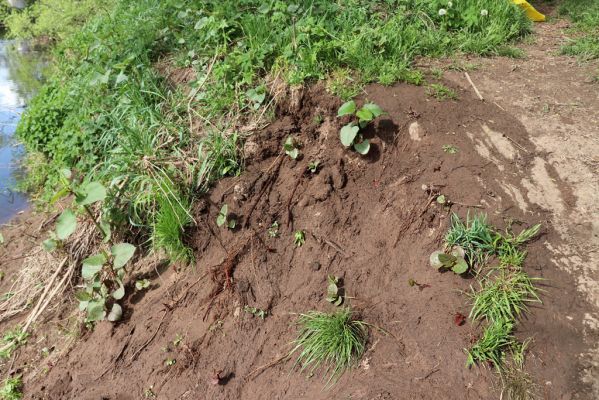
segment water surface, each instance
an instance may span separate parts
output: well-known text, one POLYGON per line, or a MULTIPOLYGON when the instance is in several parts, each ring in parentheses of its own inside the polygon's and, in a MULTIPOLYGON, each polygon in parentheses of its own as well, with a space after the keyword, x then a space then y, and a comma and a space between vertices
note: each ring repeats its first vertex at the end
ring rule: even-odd
POLYGON ((0 40, 0 223, 5 223, 16 214, 28 207, 27 196, 14 190, 23 175, 22 161, 25 154, 23 146, 18 143, 14 136, 16 126, 27 103, 39 87, 43 69, 43 63, 40 53, 32 50, 25 44, 19 44, 10 41, 0 40))

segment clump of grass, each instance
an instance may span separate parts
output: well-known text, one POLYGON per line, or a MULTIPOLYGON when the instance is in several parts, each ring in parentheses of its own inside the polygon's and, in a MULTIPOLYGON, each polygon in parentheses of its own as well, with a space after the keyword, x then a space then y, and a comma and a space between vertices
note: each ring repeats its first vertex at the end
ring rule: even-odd
POLYGON ((183 239, 184 229, 193 222, 188 210, 190 205, 186 202, 182 203, 169 201, 169 199, 164 197, 159 197, 158 202, 159 204, 158 209, 153 227, 152 239, 154 247, 165 250, 170 259, 174 261, 190 261, 193 256, 190 248, 184 243, 183 239))
POLYGON ((485 265, 486 261, 493 252, 493 242, 494 236, 492 228, 487 222, 487 218, 485 214, 476 214, 471 218, 469 214, 464 223, 456 214, 452 214, 451 219, 451 226, 445 237, 445 242, 448 247, 459 246, 463 248, 471 267, 475 265, 481 266, 485 265))
POLYGON ((473 366, 476 364, 482 364, 489 363, 499 372, 503 369, 506 355, 505 350, 510 348, 517 342, 512 334, 514 324, 508 320, 501 319, 492 322, 490 325, 486 326, 481 337, 470 349, 466 350, 467 356, 467 366, 473 366))
POLYGON ((472 301, 472 308, 470 314, 470 318, 477 320, 487 320, 492 322, 502 320, 513 321, 519 319, 523 313, 527 311, 527 303, 536 302, 541 302, 534 284, 534 280, 521 270, 516 270, 512 271, 503 269, 492 270, 492 271, 478 283, 481 285, 479 290, 471 289, 470 297, 472 301))
POLYGON ((9 378, 5 379, 1 388, 0 389, 0 400, 20 400, 23 396, 21 391, 23 384, 20 376, 15 376, 17 377, 9 378))
POLYGON ((574 32, 577 36, 562 48, 562 53, 577 56, 583 60, 589 60, 599 58, 599 3, 595 0, 565 0, 560 4, 559 11, 560 15, 570 17, 575 25, 574 32))
POLYGON ((449 88, 442 84, 432 83, 427 87, 426 91, 427 95, 434 97, 440 100, 457 100, 458 96, 456 92, 450 88, 449 88))
POLYGON ((312 374, 321 367, 326 375, 330 374, 326 385, 333 383, 348 369, 355 365, 364 353, 368 334, 368 326, 365 322, 355 319, 350 309, 343 309, 330 314, 313 311, 300 315, 298 322, 300 329, 299 336, 294 342, 295 346, 291 353, 300 352, 295 365, 300 365, 302 371, 307 370, 312 374))

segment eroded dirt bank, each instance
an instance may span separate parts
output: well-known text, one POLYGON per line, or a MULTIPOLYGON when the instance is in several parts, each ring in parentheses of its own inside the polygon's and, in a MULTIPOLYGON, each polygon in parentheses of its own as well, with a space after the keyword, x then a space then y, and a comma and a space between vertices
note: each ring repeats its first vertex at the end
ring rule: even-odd
MULTIPOLYGON (((530 347, 528 367, 546 398, 592 398, 578 376, 584 367, 577 355, 586 351, 581 334, 587 303, 578 295, 573 277, 550 262, 546 244, 563 245, 550 211, 532 202, 522 210, 515 189, 526 195, 522 173, 534 168, 538 154, 525 126, 496 105, 477 100, 469 90, 458 89, 460 102, 432 100, 422 87, 399 85, 389 88, 370 86, 363 97, 376 102, 388 113, 370 131, 374 148, 366 159, 341 148, 337 132, 342 122, 335 117, 339 103, 317 86, 294 98, 300 99, 281 108, 279 118, 246 145, 248 170, 241 177, 223 180, 195 212, 198 227, 188 238, 198 260, 193 269, 156 269, 149 263, 141 273, 152 278, 152 290, 129 298, 125 319, 117 325, 102 322, 67 354, 46 369, 47 374, 25 383, 27 398, 70 399, 138 399, 152 393, 159 399, 200 398, 227 399, 318 399, 341 398, 368 399, 484 399, 498 396, 494 374, 485 368, 466 369, 464 351, 480 331, 474 325, 455 326, 455 313, 468 314, 467 298, 459 292, 474 282, 451 274, 440 274, 428 266, 428 255, 440 245, 451 213, 486 212, 494 224, 503 228, 510 221, 525 225, 543 223, 543 235, 530 246, 526 269, 533 276, 544 278, 543 306, 535 307, 517 331, 519 336, 536 338, 530 347), (388 336, 372 329, 367 352, 359 368, 345 375, 331 390, 323 391, 323 380, 292 372, 293 360, 283 361, 262 369, 288 352, 295 335, 295 313, 333 308, 324 301, 327 273, 341 276, 352 306, 368 322, 389 331, 388 336), (243 227, 233 232, 216 228, 215 220, 221 203, 227 202, 243 227), (294 161, 280 153, 286 135, 295 135, 302 143, 303 160, 294 161), (450 209, 435 202, 423 185, 438 191, 455 203, 450 209), (306 230, 306 245, 296 249, 292 236, 294 229, 306 230), (245 304, 269 311, 264 321, 243 311, 245 304), (315 175, 305 173, 307 162, 320 159, 322 167, 315 175), (227 377, 226 385, 211 385, 211 377, 221 370, 227 377), (268 237, 267 230, 275 220, 280 223, 279 238, 268 237), (450 143, 460 151, 448 155, 442 147, 450 143), (425 287, 409 286, 411 278, 425 287)), ((556 182, 559 192, 571 197, 570 188, 556 182)))

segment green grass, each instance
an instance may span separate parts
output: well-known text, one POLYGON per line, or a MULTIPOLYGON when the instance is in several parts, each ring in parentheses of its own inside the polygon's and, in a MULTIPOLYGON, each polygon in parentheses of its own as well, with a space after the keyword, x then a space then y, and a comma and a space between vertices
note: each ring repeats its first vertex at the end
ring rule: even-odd
POLYGON ((497 54, 505 46, 529 33, 531 25, 520 9, 509 2, 458 1, 445 17, 438 14, 445 1, 369 0, 346 0, 339 2, 320 0, 303 0, 295 4, 279 1, 112 0, 103 3, 68 0, 42 0, 11 18, 12 35, 27 37, 48 35, 56 40, 52 73, 21 119, 17 132, 35 163, 30 166, 32 180, 22 186, 42 192, 41 201, 51 199, 62 168, 72 168, 90 180, 102 181, 110 189, 104 212, 111 215, 113 225, 147 238, 157 246, 167 246, 178 255, 184 226, 172 229, 171 221, 189 222, 171 215, 180 204, 188 208, 220 178, 239 174, 243 167, 241 127, 254 124, 262 116, 273 115, 268 84, 274 77, 290 86, 326 80, 330 91, 346 99, 355 95, 368 83, 377 82, 388 85, 401 80, 419 84, 423 76, 411 66, 417 56, 441 56, 458 53, 497 54), (198 76, 188 85, 175 87, 153 68, 159 60, 174 60, 175 66, 190 69, 198 76), (68 28, 57 10, 67 10, 68 28), (163 202, 170 204, 171 211, 163 211, 163 202), (483 5, 489 11, 487 16, 480 15, 483 5))
POLYGON ((300 352, 295 365, 300 365, 302 371, 306 370, 313 375, 319 368, 323 370, 323 375, 329 375, 327 384, 334 383, 343 372, 356 365, 364 353, 368 332, 368 325, 362 321, 356 320, 349 309, 344 309, 330 314, 312 311, 305 314, 301 314, 298 320, 300 328, 299 336, 294 342, 295 346, 291 353, 300 352))
POLYGON ((511 230, 511 222, 503 233, 487 222, 486 214, 468 215, 464 223, 455 213, 451 218, 451 225, 445 239, 446 247, 460 246, 464 249, 472 267, 476 267, 475 274, 478 284, 477 290, 472 287, 468 295, 472 307, 469 317, 473 320, 485 324, 481 337, 467 351, 467 365, 490 363, 501 374, 508 370, 513 372, 513 379, 521 378, 523 385, 528 378, 523 374, 516 375, 516 369, 521 373, 524 360, 524 345, 520 344, 512 335, 519 321, 528 310, 528 304, 541 302, 535 283, 537 279, 529 277, 523 268, 527 253, 521 248, 540 233, 540 225, 535 225, 516 234, 511 230), (506 362, 507 354, 513 354, 510 363, 506 362), (494 262, 499 265, 490 266, 494 262))
POLYGON ((21 391, 23 384, 20 376, 15 376, 17 377, 9 378, 5 379, 1 388, 0 389, 0 400, 18 400, 22 399, 23 395, 21 391))
POLYGON ((16 327, 12 330, 7 330, 0 341, 0 359, 7 359, 11 357, 14 351, 27 342, 28 333, 23 333, 20 327, 16 327))
POLYGON ((573 21, 575 26, 574 32, 574 38, 561 49, 564 54, 579 56, 578 57, 583 60, 589 60, 599 58, 599 0, 565 0, 560 4, 559 11, 560 15, 569 17, 573 21))
POLYGON ((494 269, 486 276, 479 281, 480 289, 476 290, 472 288, 470 295, 472 302, 472 308, 469 316, 474 320, 483 320, 492 321, 505 320, 514 321, 520 318, 524 312, 528 311, 527 304, 533 302, 541 302, 534 285, 534 280, 521 270, 508 270, 502 268, 498 269, 494 269))
POLYGON ((458 96, 456 92, 450 88, 449 88, 442 84, 433 83, 429 84, 426 90, 427 95, 434 97, 439 100, 457 100, 458 96))

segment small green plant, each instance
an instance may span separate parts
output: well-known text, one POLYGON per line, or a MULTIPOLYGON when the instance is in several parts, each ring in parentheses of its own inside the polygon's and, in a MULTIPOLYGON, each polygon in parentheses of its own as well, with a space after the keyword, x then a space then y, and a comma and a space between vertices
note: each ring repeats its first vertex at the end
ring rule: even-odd
POLYGON ((465 258, 465 251, 459 246, 454 246, 448 254, 442 251, 436 251, 431 254, 430 259, 430 265, 439 270, 444 270, 442 269, 451 270, 457 274, 462 274, 468 271, 469 266, 465 258))
POLYGON ((165 365, 171 367, 169 366, 174 366, 176 363, 176 359, 172 358, 171 359, 170 357, 165 360, 165 365))
POLYGON ((502 371, 505 363, 505 350, 513 347, 517 343, 512 334, 514 324, 509 321, 501 319, 490 324, 484 330, 481 338, 468 350, 466 350, 467 356, 466 366, 470 367, 480 363, 490 363, 498 372, 502 371))
POLYGON ((355 119, 340 129, 340 137, 342 144, 346 147, 353 147, 354 150, 363 155, 367 154, 370 149, 370 144, 369 140, 364 138, 361 132, 366 126, 376 118, 384 114, 383 110, 377 105, 373 103, 365 103, 362 108, 358 109, 355 102, 352 100, 343 104, 338 111, 338 117, 350 115, 355 119))
POLYGON ((456 146, 452 145, 443 145, 442 147, 444 152, 448 153, 449 154, 455 154, 459 152, 459 150, 456 146))
POLYGON ((434 97, 440 100, 457 100, 458 96, 456 92, 442 84, 432 83, 427 87, 426 92, 427 95, 434 97))
POLYGON ((141 291, 145 290, 149 288, 151 283, 150 282, 148 279, 143 279, 141 280, 137 280, 135 283, 135 287, 137 291, 141 291))
POLYGON ((244 308, 244 312, 248 313, 256 317, 263 319, 268 315, 268 311, 264 310, 254 307, 250 307, 249 305, 245 305, 244 308))
POLYGON ((150 387, 145 390, 144 391, 144 398, 149 399, 153 399, 157 397, 153 390, 153 386, 150 387))
POLYGON ((292 136, 288 136, 284 144, 284 150, 287 155, 291 158, 295 160, 299 157, 300 153, 298 144, 292 136))
POLYGON ((0 389, 0 400, 18 400, 22 399, 23 395, 21 391, 23 386, 21 376, 16 376, 14 377, 5 379, 1 388, 0 389))
POLYGON ((307 168, 310 173, 314 174, 317 172, 320 165, 321 164, 319 160, 314 160, 316 161, 312 161, 308 164, 307 168))
POLYGON ((0 233, 0 246, 3 245, 4 245, 5 241, 4 237, 1 231, 0 233))
POLYGON ((328 281, 326 302, 327 301, 339 307, 343 302, 344 299, 340 291, 339 285, 339 278, 333 275, 328 275, 327 280, 328 281))
POLYGON ((220 212, 217 216, 216 222, 219 227, 225 226, 230 229, 234 229, 236 227, 236 223, 237 223, 236 219, 230 216, 228 212, 228 205, 224 204, 221 208, 220 212))
POLYGON ((14 351, 18 349, 21 346, 27 343, 28 334, 22 331, 21 327, 18 326, 13 329, 5 332, 0 342, 0 359, 7 359, 11 357, 14 351))
POLYGON ((486 261, 493 252, 493 241, 495 236, 492 227, 488 224, 486 215, 482 214, 478 214, 471 217, 468 215, 464 223, 456 214, 452 214, 451 221, 451 226, 445 237, 445 243, 447 248, 451 248, 455 246, 460 246, 465 252, 465 258, 471 268, 477 265, 481 267, 485 265, 486 261))
POLYGON ((275 220, 268 229, 267 232, 269 237, 273 238, 277 238, 279 235, 279 225, 278 221, 275 220))
POLYGON ((298 337, 294 342, 295 346, 290 354, 299 353, 296 364, 301 366, 301 371, 307 370, 311 374, 315 373, 317 369, 322 368, 325 375, 330 374, 326 385, 334 383, 346 370, 357 364, 364 353, 368 332, 366 322, 355 319, 350 309, 342 309, 330 314, 313 311, 300 315, 298 321, 300 329, 298 337))
POLYGON ((322 114, 319 113, 319 114, 314 115, 313 120, 312 120, 314 124, 318 126, 323 124, 322 123, 324 122, 324 118, 322 114))
POLYGON ((173 341, 173 346, 175 347, 179 347, 181 344, 183 340, 183 336, 182 335, 178 333, 173 341))
POLYGON ((305 232, 301 230, 298 230, 294 232, 294 243, 297 247, 301 247, 305 242, 305 232))

